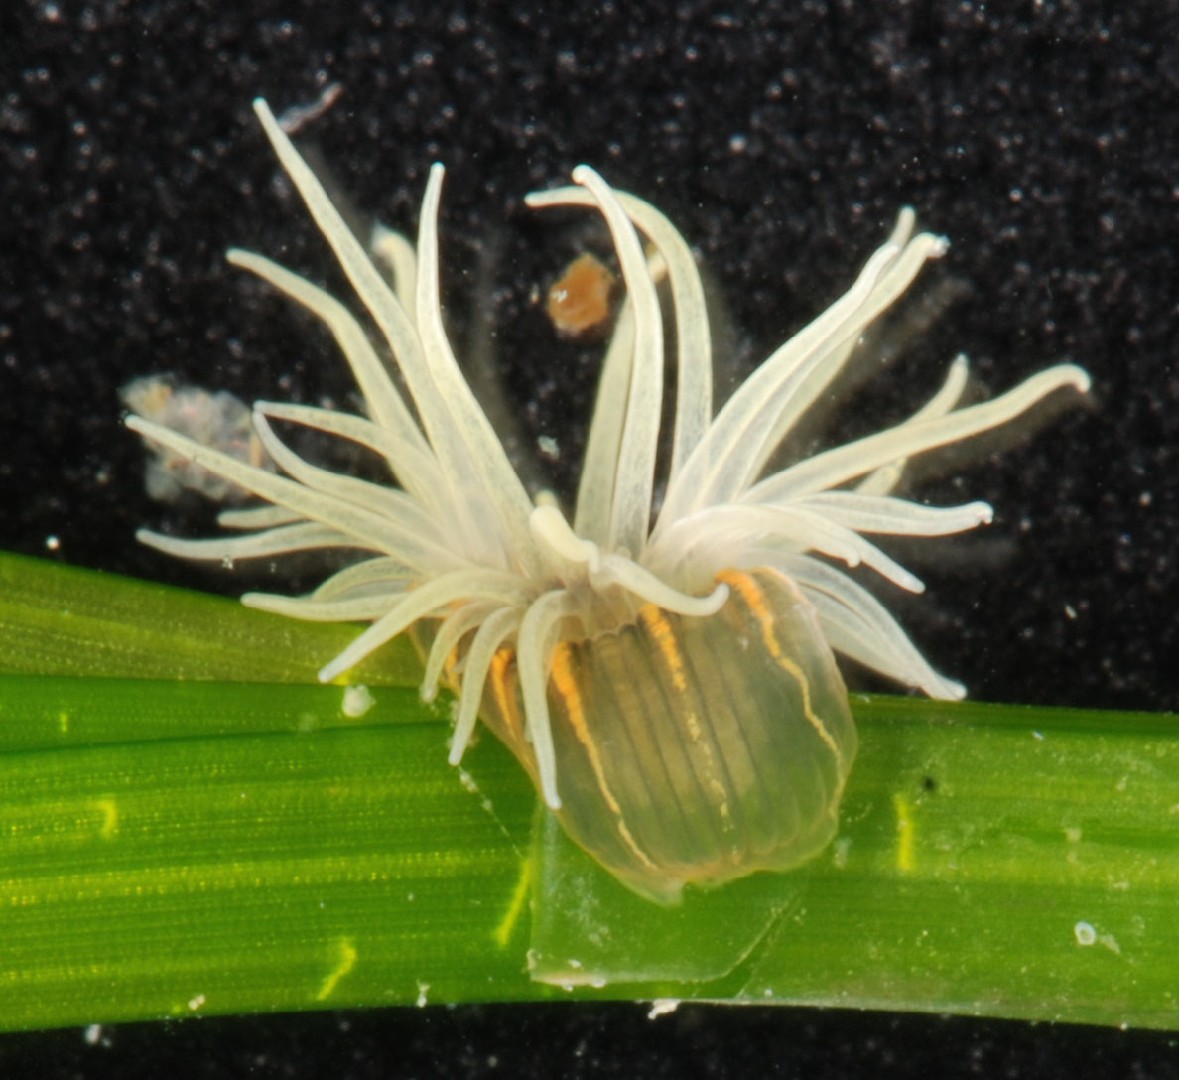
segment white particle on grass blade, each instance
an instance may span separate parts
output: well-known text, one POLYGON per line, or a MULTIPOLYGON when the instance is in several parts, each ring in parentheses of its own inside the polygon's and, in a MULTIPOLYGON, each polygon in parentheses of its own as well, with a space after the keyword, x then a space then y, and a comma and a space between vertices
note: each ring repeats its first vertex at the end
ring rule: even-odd
POLYGON ((375 705, 375 700, 366 685, 359 684, 345 687, 341 709, 344 716, 353 719, 361 718, 375 705))
POLYGON ((679 999, 669 998, 667 999, 657 999, 652 1001, 648 1013, 648 1019, 655 1019, 663 1016, 672 1014, 677 1011, 681 1003, 679 999))

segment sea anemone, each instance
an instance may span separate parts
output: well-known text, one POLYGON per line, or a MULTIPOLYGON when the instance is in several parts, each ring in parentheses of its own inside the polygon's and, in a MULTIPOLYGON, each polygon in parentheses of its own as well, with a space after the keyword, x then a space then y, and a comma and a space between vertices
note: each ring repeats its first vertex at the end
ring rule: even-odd
POLYGON ((226 561, 324 549, 352 549, 359 556, 305 597, 247 593, 244 604, 299 618, 370 623, 318 676, 333 681, 399 633, 414 631, 426 657, 422 696, 432 700, 443 681, 459 695, 450 759, 457 764, 480 716, 510 746, 570 835, 629 887, 660 902, 675 902, 686 882, 709 886, 762 869, 785 870, 818 853, 832 838, 857 739, 833 649, 892 679, 937 697, 960 698, 964 688, 933 670, 882 604, 843 569, 862 565, 910 593, 923 584, 865 536, 931 537, 964 532, 992 519, 986 502, 934 508, 893 496, 908 459, 1005 424, 1056 390, 1089 387, 1086 373, 1073 365, 1052 366, 993 400, 958 409, 968 379, 965 359, 954 360, 944 385, 923 407, 892 428, 779 468, 773 459, 783 441, 845 366, 865 331, 947 247, 945 239, 914 231, 915 213, 907 207, 848 292, 759 366, 714 415, 710 329, 701 281, 686 241, 657 209, 611 188, 587 165, 574 169, 574 186, 529 196, 530 205, 595 207, 609 228, 627 294, 605 357, 573 517, 547 492, 531 498, 457 364, 444 329, 440 299, 437 220, 444 169, 431 168, 415 248, 399 234, 381 230, 374 245, 393 270, 391 285, 346 225, 263 101, 254 107, 277 154, 372 321, 371 331, 326 291, 259 255, 233 250, 228 260, 257 274, 320 318, 341 347, 363 396, 365 415, 262 401, 253 406, 256 435, 281 474, 251 465, 136 415, 126 420, 131 430, 261 498, 267 506, 223 511, 219 521, 237 536, 193 541, 141 530, 140 540, 173 556, 226 561), (299 457, 271 428, 274 420, 327 433, 363 448, 387 465, 396 487, 329 471, 299 457), (669 449, 660 450, 666 363, 660 287, 665 281, 675 326, 676 399, 669 449))

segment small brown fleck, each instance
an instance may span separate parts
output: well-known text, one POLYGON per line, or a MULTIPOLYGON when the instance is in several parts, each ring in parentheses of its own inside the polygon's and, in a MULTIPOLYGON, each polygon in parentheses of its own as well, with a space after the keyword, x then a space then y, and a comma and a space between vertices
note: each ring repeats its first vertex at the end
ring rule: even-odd
POLYGON ((611 301, 617 282, 614 274, 598 259, 590 253, 583 253, 568 264, 560 279, 552 285, 548 293, 547 314, 558 334, 563 337, 593 339, 604 335, 610 324, 612 313, 611 301))

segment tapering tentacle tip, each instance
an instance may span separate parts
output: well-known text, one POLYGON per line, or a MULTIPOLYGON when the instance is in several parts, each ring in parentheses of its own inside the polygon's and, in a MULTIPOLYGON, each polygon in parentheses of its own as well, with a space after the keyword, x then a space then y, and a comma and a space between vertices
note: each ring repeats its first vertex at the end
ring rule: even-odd
POLYGON ((960 701, 966 698, 967 692, 965 685, 957 681, 941 677, 940 684, 933 696, 952 701, 960 701))
POLYGON ((585 186, 600 178, 599 174, 587 164, 579 164, 571 171, 571 177, 574 182, 579 185, 585 186))
POLYGON ((1076 365, 1062 365, 1062 373, 1067 373, 1068 380, 1077 391, 1083 394, 1088 394, 1092 388, 1092 378, 1086 370, 1076 365))

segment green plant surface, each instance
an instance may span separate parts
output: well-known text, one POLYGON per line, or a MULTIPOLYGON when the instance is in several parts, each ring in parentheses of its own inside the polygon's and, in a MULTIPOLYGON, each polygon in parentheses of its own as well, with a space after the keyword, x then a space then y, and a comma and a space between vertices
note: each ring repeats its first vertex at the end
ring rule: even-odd
MULTIPOLYGON (((314 683, 316 671, 355 635, 352 627, 278 619, 217 597, 0 552, 0 671, 44 675, 314 683)), ((354 670, 355 680, 372 685, 414 685, 421 667, 408 640, 400 639, 354 670)))
POLYGON ((1179 1028, 1174 956, 1179 955, 1179 724, 1162 716, 854 697, 862 741, 835 846, 799 874, 756 877, 666 910, 628 894, 564 841, 507 751, 484 737, 457 771, 446 764, 447 711, 420 705, 412 654, 395 652, 365 673, 374 703, 362 717, 345 716, 342 687, 312 685, 313 673, 350 630, 303 625, 246 611, 234 603, 15 558, 0 561, 0 680, 0 1028, 17 1029, 176 1015, 578 997, 808 1003, 1179 1028))

